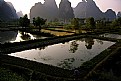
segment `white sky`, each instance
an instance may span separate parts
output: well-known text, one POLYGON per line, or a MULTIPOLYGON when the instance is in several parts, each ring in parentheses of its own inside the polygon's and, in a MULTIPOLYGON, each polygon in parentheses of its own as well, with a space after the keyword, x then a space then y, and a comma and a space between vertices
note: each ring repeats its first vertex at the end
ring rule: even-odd
MULTIPOLYGON (((34 6, 34 4, 38 2, 42 2, 43 4, 44 0, 5 0, 5 1, 9 2, 13 2, 12 3, 14 6, 17 12, 20 11, 24 12, 22 13, 24 14, 28 14, 29 13, 32 6, 34 6)), ((112 10, 116 11, 116 13, 119 11, 121 11, 121 0, 94 0, 99 8, 104 12, 108 9, 114 9, 112 10)), ((68 0, 72 3, 72 7, 75 7, 78 3, 82 1, 83 0, 68 0)), ((58 6, 58 4, 59 4, 61 0, 55 0, 58 6)))

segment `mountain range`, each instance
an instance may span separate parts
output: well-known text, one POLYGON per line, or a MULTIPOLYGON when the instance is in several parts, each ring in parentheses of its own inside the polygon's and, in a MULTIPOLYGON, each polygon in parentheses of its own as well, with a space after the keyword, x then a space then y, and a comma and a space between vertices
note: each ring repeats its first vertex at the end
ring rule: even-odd
POLYGON ((16 11, 13 5, 11 4, 13 3, 7 2, 3 1, 5 0, 0 0, 0 20, 6 20, 4 21, 8 20, 17 19, 18 18, 18 14, 17 16, 16 11))
MULTIPOLYGON (((53 21, 58 19, 59 20, 69 20, 75 17, 76 18, 83 18, 94 17, 96 19, 101 19, 105 18, 109 20, 112 20, 116 18, 116 14, 112 9, 108 9, 106 12, 102 12, 93 0, 82 0, 82 2, 78 3, 78 5, 74 8, 71 7, 71 2, 68 0, 61 0, 60 5, 59 3, 59 8, 58 8, 56 3, 55 0, 44 0, 46 1, 42 4, 41 2, 36 3, 30 10, 30 17, 31 21, 34 17, 38 17, 38 16, 42 18, 47 19, 49 21, 53 21)), ((18 18, 23 16, 22 12, 16 12, 16 11, 13 5, 9 2, 5 2, 4 0, 0 0, 0 20, 9 20, 18 18)), ((119 17, 121 13, 119 12, 117 16, 119 17)))
POLYGON ((43 5, 41 2, 37 3, 31 8, 30 13, 30 17, 31 21, 34 17, 39 17, 37 16, 44 18, 45 18, 50 21, 53 20, 57 19, 66 20, 73 18, 74 18, 73 8, 71 7, 71 3, 67 0, 61 0, 59 7, 58 9, 56 2, 54 1, 56 0, 45 0, 45 2, 43 5))
POLYGON ((19 11, 18 13, 17 11, 17 14, 19 18, 24 16, 22 12, 23 11, 19 11))
POLYGON ((117 16, 118 17, 116 18, 121 17, 121 12, 118 12, 117 16))
POLYGON ((85 0, 87 1, 84 0, 78 4, 74 9, 74 11, 75 17, 79 18, 83 18, 94 17, 96 19, 101 19, 105 18, 109 20, 112 20, 116 18, 116 14, 112 9, 108 9, 106 12, 102 12, 99 8, 100 7, 97 7, 96 3, 92 0, 85 0))
POLYGON ((102 12, 93 0, 82 0, 82 2, 81 2, 74 8, 71 7, 71 2, 70 2, 67 0, 61 0, 60 4, 59 5, 59 9, 57 6, 55 0, 45 0, 45 3, 44 4, 40 3, 37 3, 31 8, 30 13, 30 19, 34 18, 32 17, 37 17, 37 16, 51 20, 54 20, 56 18, 62 20, 62 19, 64 20, 68 20, 75 17, 78 18, 83 18, 94 17, 96 19, 101 19, 105 18, 109 20, 112 20, 116 18, 116 14, 112 9, 108 9, 106 12, 102 12))
POLYGON ((71 2, 70 2, 67 0, 61 0, 60 4, 59 5, 59 19, 63 20, 67 20, 71 19, 75 17, 74 14, 73 8, 71 6, 71 2))
POLYGON ((40 2, 36 3, 35 6, 32 7, 30 11, 30 18, 33 19, 34 17, 38 17, 38 16, 42 18, 49 19, 47 20, 52 20, 56 18, 58 18, 58 8, 56 4, 55 0, 45 0, 44 4, 43 4, 40 2))

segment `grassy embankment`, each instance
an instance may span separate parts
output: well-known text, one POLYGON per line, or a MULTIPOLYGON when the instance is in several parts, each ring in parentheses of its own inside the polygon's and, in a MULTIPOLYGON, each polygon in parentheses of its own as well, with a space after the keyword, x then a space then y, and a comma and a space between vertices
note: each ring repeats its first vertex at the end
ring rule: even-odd
POLYGON ((16 73, 8 69, 0 67, 0 81, 27 81, 25 79, 16 73))

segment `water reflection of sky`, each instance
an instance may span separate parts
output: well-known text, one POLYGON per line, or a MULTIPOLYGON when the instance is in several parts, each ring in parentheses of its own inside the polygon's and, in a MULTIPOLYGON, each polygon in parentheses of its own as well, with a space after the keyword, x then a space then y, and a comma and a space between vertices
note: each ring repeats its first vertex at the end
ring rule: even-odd
POLYGON ((106 37, 118 39, 121 39, 121 35, 115 34, 106 33, 99 36, 106 37))
MULTIPOLYGON (((25 41, 27 40, 22 39, 22 35, 20 31, 19 30, 16 38, 14 41, 9 41, 12 42, 16 42, 25 41)), ((35 38, 32 34, 28 33, 25 33, 29 36, 30 36, 31 41, 32 40, 36 39, 36 36, 35 38)))
POLYGON ((16 32, 18 31, 0 31, 0 43, 4 44, 4 43, 8 42, 13 41, 15 40, 18 33, 16 32))
POLYGON ((43 63, 52 65, 60 67, 65 68, 71 69, 79 67, 82 63, 91 59, 97 55, 101 52, 109 47, 114 44, 114 42, 104 41, 96 39, 83 39, 78 40, 74 40, 69 42, 67 42, 64 44, 60 43, 60 44, 51 45, 46 47, 41 47, 36 49, 28 50, 20 52, 9 54, 9 55, 22 58, 35 61, 43 63), (92 47, 90 48, 86 47, 88 46, 92 47), (74 53, 73 51, 74 49, 74 53))
POLYGON ((30 40, 39 39, 44 39, 48 37, 44 37, 40 35, 33 35, 29 33, 22 32, 18 31, 0 31, 0 43, 5 44, 3 43, 10 42, 18 42, 30 40))

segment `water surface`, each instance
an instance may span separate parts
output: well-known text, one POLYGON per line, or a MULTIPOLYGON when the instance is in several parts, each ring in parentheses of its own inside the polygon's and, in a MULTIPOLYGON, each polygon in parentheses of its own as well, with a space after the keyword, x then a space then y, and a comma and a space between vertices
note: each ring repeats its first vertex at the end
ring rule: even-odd
POLYGON ((34 35, 29 33, 23 32, 18 31, 18 33, 15 40, 13 41, 9 41, 12 42, 18 42, 30 40, 39 39, 43 39, 48 37, 44 37, 39 35, 34 35))
POLYGON ((79 40, 74 40, 67 42, 63 44, 63 43, 56 44, 47 46, 48 47, 42 47, 34 49, 22 51, 23 52, 18 52, 9 54, 9 55, 22 58, 38 62, 51 65, 67 69, 73 69, 78 67, 85 62, 88 61, 94 57, 99 54, 104 50, 111 46, 112 45, 116 43, 112 42, 106 41, 96 39, 88 38, 84 38, 79 40))
POLYGON ((121 35, 115 34, 106 33, 99 36, 106 37, 118 39, 121 39, 121 35))
POLYGON ((40 35, 33 35, 29 33, 17 31, 0 31, 0 43, 5 44, 3 43, 10 42, 18 42, 30 40, 39 39, 43 39, 48 37, 44 37, 40 35))

